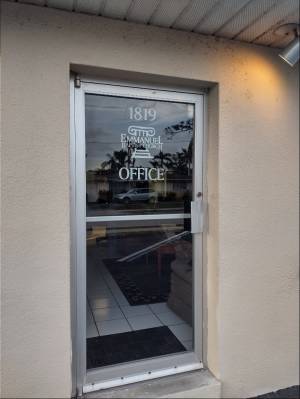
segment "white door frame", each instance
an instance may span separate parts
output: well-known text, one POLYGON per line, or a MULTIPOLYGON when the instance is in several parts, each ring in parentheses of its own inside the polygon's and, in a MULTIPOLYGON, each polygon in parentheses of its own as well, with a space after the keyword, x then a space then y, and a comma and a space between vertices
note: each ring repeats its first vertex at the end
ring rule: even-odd
POLYGON ((197 201, 197 193, 203 192, 203 148, 204 126, 204 92, 199 94, 184 92, 118 85, 103 83, 81 81, 80 87, 76 89, 72 78, 70 99, 71 109, 71 135, 70 139, 71 157, 71 234, 72 289, 74 302, 72 306, 72 326, 74 377, 76 379, 77 393, 80 395, 85 392, 173 374, 196 369, 203 367, 202 360, 203 349, 202 334, 203 325, 202 318, 202 301, 203 285, 202 278, 203 238, 201 233, 193 234, 193 255, 194 313, 194 352, 171 355, 98 369, 86 371, 86 234, 86 199, 85 154, 85 93, 176 102, 194 104, 195 110, 194 150, 193 169, 193 201, 197 201))

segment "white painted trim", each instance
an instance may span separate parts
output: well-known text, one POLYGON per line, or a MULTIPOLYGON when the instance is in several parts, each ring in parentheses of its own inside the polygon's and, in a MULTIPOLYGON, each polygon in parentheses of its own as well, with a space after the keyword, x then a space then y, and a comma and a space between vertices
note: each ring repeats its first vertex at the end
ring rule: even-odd
MULTIPOLYGON (((151 84, 141 83, 137 83, 136 81, 115 79, 111 78, 94 79, 94 78, 84 74, 76 73, 76 74, 80 79, 82 83, 108 85, 113 87, 115 86, 128 88, 132 89, 133 88, 156 90, 162 92, 166 91, 170 93, 178 93, 199 95, 205 95, 210 91, 210 86, 208 85, 205 87, 198 87, 195 91, 195 82, 191 80, 190 85, 179 85, 177 86, 173 84, 153 83, 151 84)), ((159 77, 163 80, 162 76, 159 77)))
POLYGON ((74 224, 76 241, 75 251, 76 261, 76 290, 77 294, 76 301, 76 307, 77 311, 76 320, 76 338, 77 345, 76 349, 77 371, 77 390, 80 395, 82 388, 85 382, 86 370, 86 272, 85 268, 86 256, 86 248, 84 244, 86 240, 86 228, 85 224, 86 214, 86 202, 85 189, 86 185, 85 168, 85 123, 84 100, 84 92, 80 89, 75 88, 75 127, 74 131, 75 137, 75 149, 76 153, 75 158, 75 215, 76 219, 74 224))
POLYGON ((77 380, 77 359, 76 355, 77 345, 77 276, 76 264, 77 266, 76 257, 76 215, 75 192, 76 183, 75 168, 76 153, 75 134, 75 102, 74 81, 72 78, 70 81, 70 173, 70 236, 71 240, 70 247, 71 245, 70 257, 71 263, 70 278, 71 282, 70 287, 71 309, 71 326, 72 348, 72 397, 76 397, 77 388, 76 384, 77 380))
POLYGON ((200 95, 180 92, 171 92, 166 90, 164 91, 155 89, 143 88, 131 87, 115 85, 110 85, 94 83, 88 83, 82 82, 81 87, 84 93, 91 94, 98 94, 102 95, 122 97, 143 99, 147 99, 165 101, 184 103, 202 104, 202 96, 200 95))

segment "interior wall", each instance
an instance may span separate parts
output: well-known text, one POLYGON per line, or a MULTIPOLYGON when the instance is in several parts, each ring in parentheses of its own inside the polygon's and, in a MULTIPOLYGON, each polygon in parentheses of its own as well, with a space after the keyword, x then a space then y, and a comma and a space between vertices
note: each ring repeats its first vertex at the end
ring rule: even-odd
POLYGON ((218 110, 210 112, 208 148, 212 157, 208 165, 209 231, 207 242, 208 365, 223 382, 223 397, 248 397, 298 383, 298 283, 298 148, 299 132, 298 109, 298 68, 292 69, 278 58, 276 50, 206 37, 194 34, 19 4, 3 2, 1 20, 3 102, 2 175, 2 235, 6 238, 2 253, 3 324, 2 345, 4 370, 3 397, 69 397, 71 392, 70 268, 69 92, 70 64, 153 74, 166 79, 188 79, 218 83, 211 95, 211 104, 218 103, 218 110))

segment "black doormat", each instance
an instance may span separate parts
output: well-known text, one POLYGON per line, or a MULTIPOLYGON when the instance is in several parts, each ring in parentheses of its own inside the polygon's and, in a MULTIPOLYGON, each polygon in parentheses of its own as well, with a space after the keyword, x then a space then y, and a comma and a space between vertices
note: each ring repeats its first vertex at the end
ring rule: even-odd
POLYGON ((170 291, 171 262, 174 260, 175 256, 166 254, 161 257, 161 270, 158 269, 157 258, 154 253, 153 255, 144 256, 129 262, 117 262, 117 260, 104 260, 106 266, 131 306, 149 304, 163 302, 167 301, 170 291))
POLYGON ((104 336, 91 338, 87 339, 87 368, 89 369, 112 365, 154 357, 186 351, 185 348, 170 330, 167 326, 153 328, 104 336))

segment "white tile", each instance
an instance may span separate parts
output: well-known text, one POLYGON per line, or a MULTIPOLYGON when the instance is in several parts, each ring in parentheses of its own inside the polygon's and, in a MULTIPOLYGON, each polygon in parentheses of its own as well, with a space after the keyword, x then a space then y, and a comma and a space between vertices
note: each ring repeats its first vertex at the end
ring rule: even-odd
POLYGON ((111 274, 108 271, 104 274, 103 274, 105 281, 105 282, 111 291, 119 306, 129 306, 129 303, 116 282, 113 278, 111 274))
POLYGON ((130 306, 121 306, 121 308, 123 312, 127 318, 130 317, 139 316, 143 315, 152 314, 152 313, 148 306, 146 305, 132 306, 128 305, 130 306))
POLYGON ((94 317, 97 323, 98 322, 110 320, 119 319, 125 318, 122 312, 119 307, 108 307, 106 308, 102 308, 94 309, 93 311, 94 317))
POLYGON ((103 299, 110 298, 114 299, 110 291, 106 291, 90 292, 88 290, 87 295, 90 301, 93 299, 100 299, 105 298, 103 299))
POLYGON ((87 285, 87 290, 94 291, 108 290, 109 288, 107 284, 104 279, 100 278, 96 278, 94 277, 89 280, 88 278, 87 285))
POLYGON ((117 291, 122 292, 119 287, 117 283, 109 272, 107 270, 107 273, 103 274, 103 279, 104 277, 105 282, 110 288, 113 292, 115 292, 113 291, 119 292, 117 291))
POLYGON ((87 290, 87 294, 89 298, 97 298, 111 296, 111 292, 109 288, 107 286, 105 287, 94 287, 91 289, 88 288, 87 290))
POLYGON ((193 349, 193 341, 191 340, 189 341, 183 341, 182 343, 183 345, 188 351, 192 351, 193 349))
POLYGON ((129 303, 126 298, 121 292, 122 291, 118 292, 113 291, 113 295, 116 301, 120 307, 125 306, 130 306, 129 303))
POLYGON ((153 312, 153 313, 158 314, 168 312, 170 311, 170 309, 167 305, 167 303, 163 302, 165 303, 158 303, 149 305, 149 306, 153 312))
POLYGON ((113 307, 118 307, 117 303, 114 298, 110 295, 111 296, 96 298, 89 298, 90 305, 92 309, 102 308, 113 307))
POLYGON ((86 320, 87 324, 90 323, 94 322, 93 316, 91 311, 89 307, 87 307, 86 314, 86 320))
POLYGON ((107 286, 106 282, 102 279, 100 280, 97 278, 92 277, 90 280, 88 278, 87 284, 87 288, 90 289, 103 288, 107 287, 107 286))
POLYGON ((162 323, 167 326, 170 326, 184 323, 184 320, 182 319, 173 312, 171 311, 168 312, 157 314, 157 316, 162 323))
POLYGON ((87 323, 86 330, 86 337, 89 338, 97 337, 99 335, 95 324, 94 322, 90 323, 87 323))
POLYGON ((97 324, 100 334, 100 336, 106 335, 110 335, 120 333, 131 331, 130 325, 128 323, 125 318, 121 319, 120 319, 105 321, 98 323, 97 324))
MULTIPOLYGON (((111 292, 112 291, 101 291, 96 295, 98 296, 94 296, 92 297, 96 299, 109 298, 113 298, 113 296, 111 292)), ((89 294, 88 297, 90 297, 89 294)))
POLYGON ((170 328, 170 329, 173 333, 181 342, 186 341, 192 340, 193 335, 193 331, 191 327, 188 324, 184 323, 185 324, 181 324, 168 327, 170 328))
POLYGON ((151 314, 147 315, 141 316, 128 317, 128 321, 130 324, 133 330, 138 330, 145 329, 162 326, 161 322, 159 321, 155 315, 151 314))

